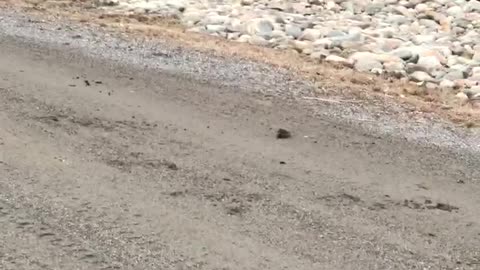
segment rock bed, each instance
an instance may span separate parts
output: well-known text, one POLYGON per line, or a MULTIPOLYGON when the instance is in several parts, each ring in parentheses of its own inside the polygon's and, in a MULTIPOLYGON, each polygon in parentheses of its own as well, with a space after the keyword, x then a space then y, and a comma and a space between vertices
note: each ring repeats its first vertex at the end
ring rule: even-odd
POLYGON ((475 0, 349 0, 300 0, 294 1, 258 0, 215 1, 171 0, 101 0, 102 4, 116 11, 169 15, 176 14, 190 31, 206 33, 236 41, 282 49, 289 49, 308 56, 312 59, 338 63, 365 72, 390 75, 403 80, 409 80, 429 88, 466 89, 470 98, 480 93, 480 2, 475 0))

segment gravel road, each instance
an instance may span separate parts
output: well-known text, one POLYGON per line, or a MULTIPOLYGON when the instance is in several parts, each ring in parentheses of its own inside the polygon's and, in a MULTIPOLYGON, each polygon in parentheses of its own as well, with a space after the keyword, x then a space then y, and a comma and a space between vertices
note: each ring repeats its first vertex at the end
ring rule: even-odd
POLYGON ((401 133, 392 135, 367 132, 356 125, 333 121, 326 114, 313 116, 305 104, 287 95, 281 96, 279 88, 308 92, 308 84, 296 82, 280 71, 229 59, 204 58, 203 69, 195 69, 202 56, 198 53, 155 47, 157 66, 151 64, 152 48, 144 44, 109 43, 111 38, 99 32, 33 21, 19 15, 2 12, 0 19, 0 269, 273 269, 480 269, 480 161, 478 154, 462 151, 470 146, 453 135, 455 131, 429 137, 422 133, 414 143, 401 133), (290 131, 292 137, 278 140, 275 135, 280 127, 290 131), (427 140, 458 142, 457 152, 451 145, 432 144, 427 140))

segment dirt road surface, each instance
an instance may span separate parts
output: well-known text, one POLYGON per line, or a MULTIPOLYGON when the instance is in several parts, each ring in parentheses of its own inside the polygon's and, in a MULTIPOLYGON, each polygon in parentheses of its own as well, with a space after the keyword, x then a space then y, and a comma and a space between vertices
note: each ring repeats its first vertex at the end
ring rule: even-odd
POLYGON ((353 126, 334 122, 326 117, 313 117, 298 101, 225 87, 212 80, 198 81, 194 76, 129 65, 117 60, 100 59, 66 45, 62 48, 23 37, 27 31, 14 35, 6 30, 13 20, 4 17, 0 34, 0 269, 162 269, 251 270, 375 269, 480 269, 480 192, 478 155, 460 155, 446 148, 408 141, 401 137, 372 135, 353 126), (276 139, 277 128, 285 128, 292 133, 292 138, 276 139))

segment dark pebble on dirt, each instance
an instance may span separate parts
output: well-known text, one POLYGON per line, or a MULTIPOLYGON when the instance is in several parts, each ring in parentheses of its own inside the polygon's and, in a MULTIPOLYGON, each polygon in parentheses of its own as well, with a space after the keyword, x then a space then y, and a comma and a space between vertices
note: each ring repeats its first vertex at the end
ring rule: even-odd
POLYGON ((434 205, 427 206, 428 209, 436 209, 449 212, 456 210, 460 209, 459 208, 455 206, 445 203, 438 203, 434 205))
POLYGON ((287 130, 280 128, 279 130, 278 128, 277 135, 277 139, 286 139, 291 138, 291 133, 287 130))
POLYGON ((174 191, 169 194, 169 195, 173 197, 176 197, 184 195, 186 193, 183 191, 174 191))
POLYGON ((89 81, 88 80, 84 80, 84 82, 86 86, 90 86, 91 85, 89 81))
POLYGON ((163 52, 156 52, 152 54, 153 56, 160 57, 170 57, 172 56, 168 54, 163 52))
POLYGON ((168 162, 167 164, 167 168, 173 170, 178 170, 178 166, 174 163, 172 162, 168 162))
POLYGON ((449 204, 443 203, 437 203, 435 207, 437 209, 450 212, 454 210, 458 210, 459 208, 455 206, 449 204))
POLYGON ((231 207, 227 207, 227 214, 233 216, 237 216, 242 215, 243 212, 245 212, 243 208, 240 206, 229 206, 231 207))

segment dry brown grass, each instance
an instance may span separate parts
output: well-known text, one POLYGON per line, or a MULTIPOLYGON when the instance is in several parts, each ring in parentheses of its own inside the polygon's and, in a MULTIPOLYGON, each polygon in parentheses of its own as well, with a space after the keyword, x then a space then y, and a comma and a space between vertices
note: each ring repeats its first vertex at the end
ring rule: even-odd
POLYGON ((8 0, 2 4, 20 8, 28 12, 32 12, 45 17, 54 19, 60 17, 84 23, 100 25, 107 31, 127 33, 131 38, 154 39, 161 39, 181 47, 186 47, 200 51, 207 51, 221 56, 241 58, 285 68, 305 78, 314 82, 318 85, 318 94, 322 96, 339 95, 375 102, 381 102, 386 98, 392 98, 399 103, 415 107, 418 112, 434 113, 441 117, 463 125, 474 127, 480 123, 480 110, 456 98, 455 94, 459 91, 437 89, 431 90, 405 81, 357 72, 351 69, 338 65, 316 62, 293 51, 283 51, 234 42, 201 34, 188 32, 179 24, 175 18, 162 18, 140 15, 105 14, 99 10, 89 8, 92 4, 93 0, 48 1, 49 0, 8 0), (28 1, 36 1, 35 5, 27 2, 28 1))

